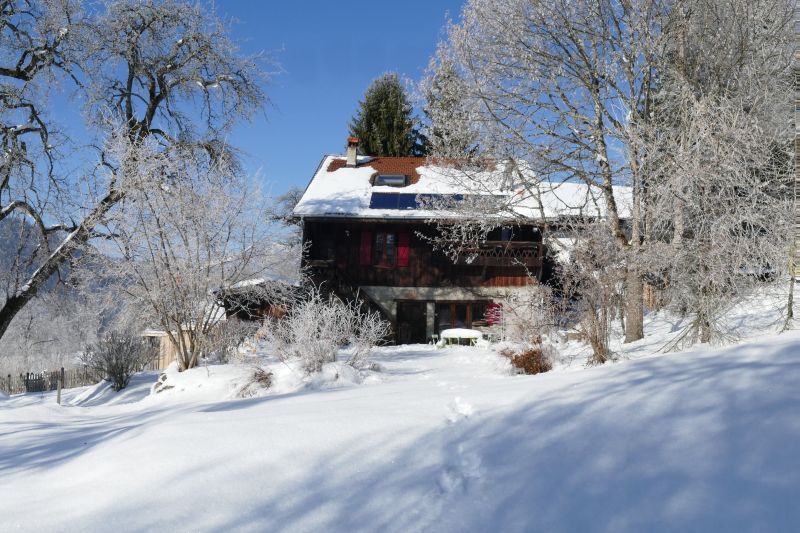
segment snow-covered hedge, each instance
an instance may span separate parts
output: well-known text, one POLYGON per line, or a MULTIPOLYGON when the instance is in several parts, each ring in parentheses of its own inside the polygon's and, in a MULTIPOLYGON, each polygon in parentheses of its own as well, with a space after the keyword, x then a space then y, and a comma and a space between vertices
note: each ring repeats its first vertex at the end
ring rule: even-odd
POLYGON ((347 362, 351 367, 360 368, 366 365, 371 349, 379 343, 389 332, 389 325, 377 311, 364 311, 358 302, 345 302, 335 297, 325 297, 318 290, 314 290, 307 299, 297 305, 287 317, 266 322, 260 331, 259 336, 272 346, 276 356, 283 360, 300 360, 307 373, 320 372, 324 364, 337 361, 340 354, 347 358, 347 362))
POLYGON ((96 373, 98 377, 110 382, 115 391, 123 390, 128 384, 133 373, 141 370, 145 364, 156 355, 155 348, 147 344, 142 337, 128 333, 121 333, 113 332, 87 348, 81 358, 90 370, 96 373))

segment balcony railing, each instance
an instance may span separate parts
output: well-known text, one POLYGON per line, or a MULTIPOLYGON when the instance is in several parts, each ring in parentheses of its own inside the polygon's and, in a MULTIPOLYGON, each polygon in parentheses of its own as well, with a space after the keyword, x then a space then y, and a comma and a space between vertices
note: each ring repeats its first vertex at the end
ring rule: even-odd
POLYGON ((454 263, 460 265, 487 266, 541 266, 544 249, 541 243, 525 241, 487 241, 475 248, 465 250, 454 263))

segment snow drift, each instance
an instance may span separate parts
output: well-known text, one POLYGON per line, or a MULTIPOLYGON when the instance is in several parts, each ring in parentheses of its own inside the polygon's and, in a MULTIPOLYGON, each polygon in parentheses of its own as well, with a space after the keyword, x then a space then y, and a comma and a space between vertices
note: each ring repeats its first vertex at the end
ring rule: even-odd
POLYGON ((488 351, 467 347, 439 350, 424 345, 380 350, 381 379, 361 381, 349 375, 336 388, 306 386, 257 398, 222 401, 237 378, 223 366, 186 373, 183 392, 148 393, 155 375, 136 382, 129 395, 147 394, 137 402, 91 404, 94 392, 72 402, 75 406, 57 407, 51 395, 16 396, 0 404, 0 500, 4 502, 0 529, 99 530, 139 531, 147 529, 274 531, 652 531, 685 530, 787 531, 800 529, 800 510, 795 501, 800 489, 796 445, 800 440, 800 332, 731 347, 644 358, 592 369, 570 368, 535 376, 511 375, 505 361, 488 351))

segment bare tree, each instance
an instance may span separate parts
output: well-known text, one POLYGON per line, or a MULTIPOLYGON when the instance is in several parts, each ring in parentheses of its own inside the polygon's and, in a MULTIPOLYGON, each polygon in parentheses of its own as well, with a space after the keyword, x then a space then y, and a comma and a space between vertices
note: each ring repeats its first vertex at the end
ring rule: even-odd
POLYGON ((224 139, 234 121, 252 116, 266 101, 260 86, 262 75, 254 57, 243 57, 229 37, 227 29, 206 6, 191 5, 175 0, 110 0, 91 16, 81 14, 78 3, 67 0, 27 1, 2 2, 2 46, 11 63, 1 67, 3 117, 26 115, 21 128, 3 126, 2 139, 7 147, 0 184, 0 224, 11 212, 24 214, 32 219, 43 236, 36 251, 20 261, 24 266, 8 286, 0 312, 0 338, 19 311, 44 287, 53 276, 81 254, 82 248, 104 234, 106 219, 113 211, 126 208, 129 187, 139 173, 141 148, 194 158, 233 165, 233 152, 224 139), (47 98, 41 93, 48 87, 71 83, 85 104, 84 117, 96 134, 95 151, 83 154, 86 161, 93 152, 98 160, 95 169, 83 167, 77 181, 53 162, 63 144, 46 118, 47 98), (38 156, 34 156, 22 137, 38 140, 38 156), (128 152, 119 154, 118 147, 125 146, 128 152))
MULTIPOLYGON (((571 1, 473 0, 466 4, 460 23, 451 25, 428 85, 448 79, 458 91, 457 107, 468 120, 453 119, 431 106, 432 129, 449 130, 455 139, 477 135, 483 165, 470 158, 453 173, 466 190, 493 200, 464 201, 455 209, 463 219, 444 232, 450 247, 469 248, 468 241, 481 238, 491 226, 530 217, 529 206, 563 182, 578 180, 601 192, 603 212, 588 217, 590 226, 579 230, 592 236, 595 220, 602 220, 620 252, 604 269, 615 272, 622 257, 623 279, 595 286, 619 287, 624 297, 625 341, 643 337, 643 278, 663 284, 666 271, 690 284, 678 289, 679 281, 671 285, 676 298, 697 312, 700 299, 709 310, 720 304, 722 295, 741 294, 742 283, 777 269, 776 255, 785 254, 785 178, 787 166, 786 109, 790 8, 789 1, 704 0, 571 1), (614 186, 630 185, 632 193, 627 227, 614 186), (494 166, 509 178, 503 183, 485 167, 494 166), (691 259, 698 254, 708 259, 702 268, 691 259)), ((575 279, 596 280, 599 264, 584 272, 567 269, 575 279)), ((616 306, 618 297, 595 299, 616 306)), ((451 155, 445 147, 440 150, 445 163, 451 155)), ((577 203, 582 218, 589 214, 577 203)))
POLYGON ((241 283, 251 283, 251 296, 276 301, 281 299, 288 284, 258 284, 251 281, 297 263, 290 248, 281 246, 279 230, 269 224, 267 212, 259 194, 236 172, 219 162, 209 165, 205 158, 190 159, 185 154, 162 151, 149 143, 127 146, 128 138, 121 138, 119 152, 128 158, 133 153, 139 163, 126 188, 128 205, 106 221, 116 248, 109 253, 109 268, 117 268, 120 286, 128 298, 147 311, 147 315, 163 329, 176 349, 179 370, 195 367, 201 357, 211 355, 218 336, 214 331, 226 317, 219 301, 221 291, 241 283))
POLYGON ((104 310, 102 303, 88 292, 69 286, 61 286, 49 291, 35 300, 20 313, 9 329, 3 341, 3 356, 0 360, 0 370, 3 374, 35 371, 64 367, 69 368, 78 364, 77 357, 86 345, 95 341, 103 326, 101 316, 104 310))
POLYGON ((534 345, 538 345, 552 336, 559 320, 560 308, 551 288, 547 286, 533 283, 521 290, 511 291, 498 301, 500 307, 499 318, 501 319, 503 340, 522 345, 526 348, 534 345))
POLYGON ((691 324, 677 343, 708 342, 720 337, 722 329, 717 322, 728 306, 766 278, 783 277, 793 234, 790 220, 792 158, 789 125, 783 120, 790 105, 790 32, 791 9, 790 2, 683 0, 676 2, 669 23, 671 37, 659 64, 660 82, 650 122, 641 128, 648 150, 646 162, 649 177, 648 220, 650 236, 644 257, 650 261, 649 270, 658 277, 673 307, 694 317, 691 324), (726 52, 709 54, 712 49, 726 52))
MULTIPOLYGON (((637 340, 643 336, 642 275, 635 261, 642 238, 642 166, 643 145, 634 124, 648 120, 656 52, 662 37, 661 24, 666 3, 656 0, 618 2, 611 0, 550 1, 494 0, 471 0, 464 9, 461 23, 449 25, 447 44, 439 49, 439 73, 455 69, 458 75, 438 79, 455 79, 460 91, 459 108, 468 110, 469 121, 454 122, 464 132, 453 132, 450 136, 463 139, 476 132, 484 160, 524 162, 516 168, 527 171, 510 171, 517 189, 507 202, 524 202, 541 194, 541 185, 573 180, 590 185, 602 193, 603 217, 610 235, 629 256, 626 266, 626 341, 637 340), (626 232, 613 186, 629 184, 634 192, 630 212, 630 232, 626 232)), ((447 111, 439 114, 433 106, 432 129, 453 130, 447 111)), ((482 190, 481 175, 468 168, 463 174, 463 183, 473 190, 482 190)), ((514 211, 509 204, 499 204, 505 215, 514 211)))
POLYGON ((610 348, 610 337, 611 327, 625 281, 625 255, 605 229, 598 223, 581 227, 581 237, 571 251, 569 262, 563 265, 560 271, 563 292, 562 297, 571 304, 566 308, 567 319, 577 324, 580 334, 593 350, 586 363, 591 365, 602 364, 610 360, 613 355, 610 348))
MULTIPOLYGON (((74 45, 79 36, 84 19, 79 2, 51 0, 40 1, 18 0, 0 3, 0 47, 3 53, 0 63, 0 142, 3 148, 0 163, 0 220, 5 238, 2 269, 0 279, 4 293, 4 304, 0 311, 0 337, 5 332, 11 319, 27 301, 24 294, 36 292, 29 281, 67 231, 74 231, 75 225, 59 209, 58 202, 71 201, 71 191, 67 182, 59 173, 60 148, 66 148, 65 138, 48 117, 49 87, 61 79, 68 79, 80 71, 81 57, 74 53, 74 45)), ((39 287, 59 269, 52 268, 45 279, 38 282, 39 287)), ((65 260, 57 266, 66 266, 65 260)))

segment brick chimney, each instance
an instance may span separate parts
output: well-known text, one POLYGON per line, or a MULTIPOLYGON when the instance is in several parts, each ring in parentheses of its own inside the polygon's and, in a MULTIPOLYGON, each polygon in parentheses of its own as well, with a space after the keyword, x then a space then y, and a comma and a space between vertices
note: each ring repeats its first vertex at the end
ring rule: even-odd
POLYGON ((347 142, 347 154, 346 163, 347 167, 353 167, 357 166, 357 148, 359 143, 359 139, 355 137, 348 137, 347 142))

